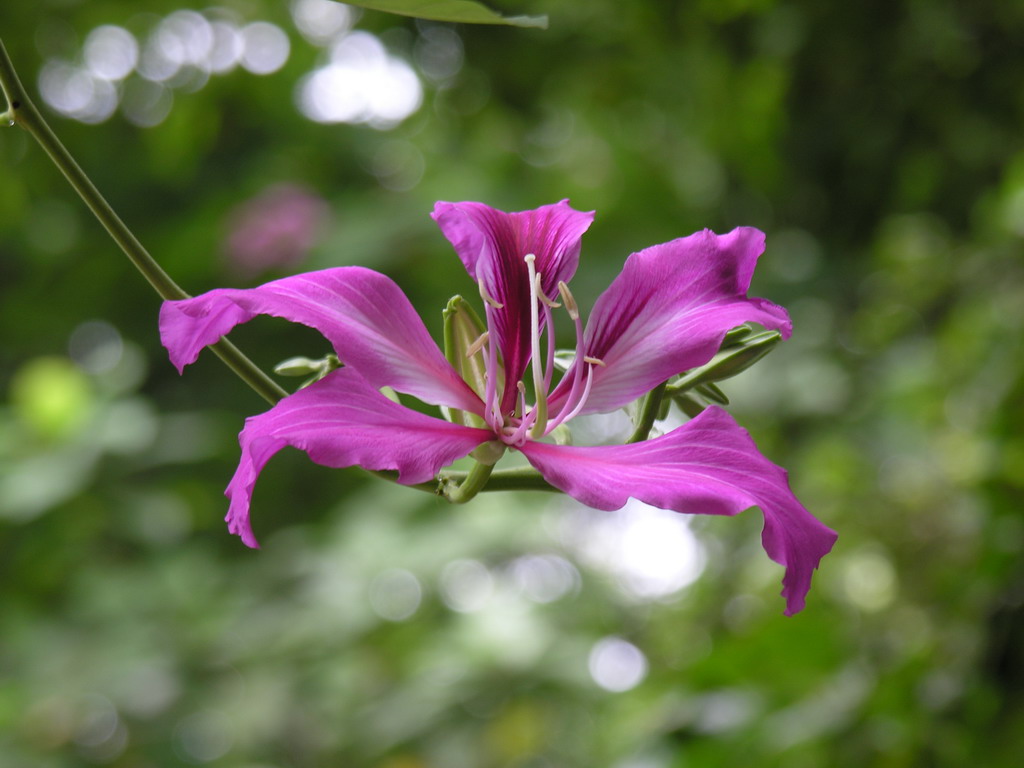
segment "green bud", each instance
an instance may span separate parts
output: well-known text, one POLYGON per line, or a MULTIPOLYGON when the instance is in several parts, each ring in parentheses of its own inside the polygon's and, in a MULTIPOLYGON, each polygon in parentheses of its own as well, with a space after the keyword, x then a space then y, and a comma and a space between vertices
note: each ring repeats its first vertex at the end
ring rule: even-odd
POLYGON ((322 379, 331 372, 341 367, 341 362, 335 354, 330 354, 316 361, 302 356, 290 358, 276 365, 273 370, 279 375, 292 377, 307 376, 309 377, 299 385, 298 389, 304 388, 322 379))
MULTIPOLYGON (((676 393, 733 377, 746 370, 772 350, 781 339, 781 334, 776 331, 768 331, 746 337, 741 343, 721 350, 706 364, 685 373, 669 386, 669 393, 676 393)), ((709 398, 717 402, 713 396, 709 398)))
POLYGON ((307 376, 320 371, 322 366, 322 361, 300 356, 287 359, 276 365, 273 370, 278 375, 289 377, 307 376))
MULTIPOLYGON (((450 299, 443 313, 443 333, 445 357, 476 394, 483 398, 486 390, 485 337, 486 329, 479 316, 473 309, 459 294, 450 299)), ((474 427, 482 427, 486 425, 478 416, 453 408, 444 410, 445 415, 451 422, 474 427)))

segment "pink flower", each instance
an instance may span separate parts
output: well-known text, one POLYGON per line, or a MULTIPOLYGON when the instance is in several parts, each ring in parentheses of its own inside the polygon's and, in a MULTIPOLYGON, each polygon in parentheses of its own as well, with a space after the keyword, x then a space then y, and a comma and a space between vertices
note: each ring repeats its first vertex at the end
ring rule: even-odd
POLYGON ((226 243, 226 252, 231 266, 243 277, 253 277, 268 270, 283 267, 294 267, 302 262, 320 237, 329 218, 329 210, 326 202, 303 187, 292 184, 282 184, 268 187, 258 195, 240 205, 231 215, 231 230, 226 243))
POLYGON ((594 217, 562 203, 507 214, 479 203, 438 203, 432 215, 478 286, 484 302, 486 331, 470 347, 466 379, 445 358, 400 288, 389 277, 362 267, 342 267, 280 279, 250 290, 219 289, 189 300, 165 302, 159 319, 163 342, 179 371, 234 326, 264 313, 315 327, 327 337, 344 367, 287 397, 265 413, 247 419, 240 436, 242 459, 227 489, 229 529, 255 548, 248 510, 255 481, 266 462, 285 445, 296 446, 321 465, 398 471, 400 483, 415 484, 435 478, 441 469, 486 443, 500 451, 518 449, 549 484, 587 505, 606 510, 620 509, 630 497, 676 512, 733 515, 757 505, 764 514, 763 546, 772 559, 787 567, 782 587, 789 615, 802 609, 814 570, 837 536, 812 516, 790 492, 786 472, 762 456, 747 433, 716 405, 662 437, 619 446, 567 446, 544 440, 556 428, 580 414, 609 411, 628 404, 676 374, 704 364, 717 352, 728 330, 750 321, 790 336, 791 325, 784 308, 746 294, 765 236, 754 228, 739 228, 721 237, 707 230, 631 254, 621 273, 597 301, 585 330, 568 285, 578 265, 581 238, 594 217), (575 360, 555 384, 553 326, 558 308, 564 307, 577 333, 575 360), (379 388, 386 387, 470 416, 459 423, 418 413, 385 397, 379 388))

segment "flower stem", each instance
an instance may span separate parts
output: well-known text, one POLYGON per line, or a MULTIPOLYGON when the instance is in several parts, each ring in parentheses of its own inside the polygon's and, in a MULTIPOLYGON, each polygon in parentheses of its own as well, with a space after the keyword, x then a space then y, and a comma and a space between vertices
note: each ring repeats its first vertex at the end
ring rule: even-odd
POLYGON ((493 471, 493 465, 476 462, 473 467, 460 482, 452 481, 451 476, 441 475, 439 491, 447 500, 453 503, 465 503, 477 495, 486 486, 493 471))
MULTIPOLYGON (((33 103, 22 85, 4 46, 0 40, 0 85, 7 100, 8 108, 0 117, 5 122, 23 127, 39 144, 124 253, 152 287, 164 300, 176 300, 188 298, 188 294, 161 268, 117 214, 63 145, 33 103)), ((258 394, 273 404, 288 394, 229 341, 222 339, 210 347, 221 360, 258 394)))
MULTIPOLYGON (((484 487, 479 488, 476 492, 528 490, 559 492, 552 486, 532 467, 508 468, 491 472, 484 487)), ((404 486, 410 488, 441 496, 460 504, 469 498, 451 499, 445 491, 446 486, 461 486, 467 481, 473 470, 469 472, 455 471, 443 471, 439 477, 439 481, 428 482, 404 486)), ((386 470, 369 471, 369 473, 382 479, 397 483, 397 472, 386 470)))
POLYGON ((666 381, 656 387, 646 395, 635 431, 625 443, 636 443, 647 439, 659 412, 668 381, 666 381))

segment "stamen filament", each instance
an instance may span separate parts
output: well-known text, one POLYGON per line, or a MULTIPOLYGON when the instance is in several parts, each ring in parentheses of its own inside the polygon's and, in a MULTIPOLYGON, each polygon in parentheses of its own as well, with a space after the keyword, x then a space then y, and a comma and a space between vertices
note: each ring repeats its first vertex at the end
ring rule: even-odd
POLYGON ((551 390, 551 384, 555 367, 554 363, 555 349, 555 338, 554 334, 552 306, 556 307, 561 306, 554 303, 550 304, 544 303, 543 308, 545 315, 545 328, 547 335, 547 354, 544 381, 544 391, 548 394, 551 390))
MULTIPOLYGON (((534 425, 536 421, 536 409, 532 409, 529 413, 524 414, 520 424, 511 434, 505 433, 508 437, 507 443, 518 447, 522 445, 525 441, 527 433, 534 425)), ((522 404, 525 409, 525 397, 522 404)))
POLYGON ((536 272, 535 265, 536 256, 531 253, 524 257, 528 271, 531 298, 530 303, 531 343, 531 365, 533 377, 535 404, 532 412, 535 416, 535 423, 530 435, 536 439, 543 435, 547 424, 547 392, 544 386, 543 366, 540 359, 540 345, 539 302, 538 293, 540 275, 536 272))
MULTIPOLYGON (((497 359, 497 344, 487 344, 488 358, 486 376, 486 384, 484 398, 484 414, 485 420, 490 427, 496 431, 500 430, 503 422, 498 401, 497 384, 497 370, 498 366, 497 359)), ((488 337, 493 332, 495 323, 493 314, 495 310, 492 304, 485 299, 485 316, 487 324, 487 331, 488 337)), ((485 295, 481 286, 481 296, 485 295)))
MULTIPOLYGON (((583 377, 584 360, 583 341, 584 337, 582 325, 577 305, 565 281, 559 281, 558 288, 567 312, 574 323, 576 336, 575 360, 571 369, 573 376, 572 384, 568 395, 559 414, 555 419, 554 424, 559 425, 568 418, 568 414, 577 404, 583 377)), ((569 376, 569 370, 565 375, 569 376)))
POLYGON ((556 419, 549 424, 546 434, 564 422, 574 418, 583 408, 589 396, 592 384, 594 365, 588 365, 586 383, 582 394, 579 398, 574 407, 567 413, 565 412, 572 400, 567 400, 566 406, 556 419))

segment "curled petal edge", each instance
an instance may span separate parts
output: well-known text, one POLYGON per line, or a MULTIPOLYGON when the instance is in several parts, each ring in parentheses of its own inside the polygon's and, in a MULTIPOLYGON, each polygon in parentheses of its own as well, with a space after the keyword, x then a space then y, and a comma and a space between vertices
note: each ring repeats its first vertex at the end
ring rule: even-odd
POLYGON ((315 463, 334 468, 357 466, 371 470, 398 470, 400 484, 414 484, 432 480, 441 468, 467 455, 480 444, 493 438, 492 432, 451 423, 416 412, 390 400, 379 392, 356 369, 344 368, 282 400, 267 412, 248 418, 239 436, 241 455, 238 467, 225 492, 230 501, 226 519, 230 532, 239 535, 248 547, 259 547, 251 527, 250 505, 256 480, 267 461, 284 447, 291 446, 304 451, 315 463))
POLYGON ((757 505, 765 517, 761 543, 771 559, 786 567, 782 592, 786 605, 786 616, 802 611, 813 574, 823 556, 830 551, 838 535, 811 515, 789 489, 787 472, 762 456, 748 433, 723 410, 713 405, 688 423, 663 436, 648 441, 620 446, 573 447, 530 442, 519 449, 549 483, 587 506, 605 510, 619 509, 632 497, 656 507, 691 514, 735 515, 757 505))

